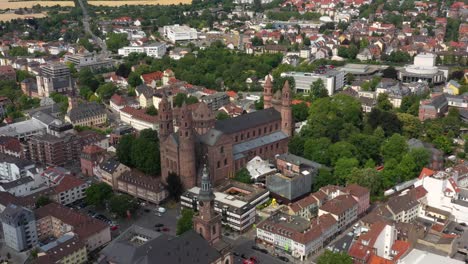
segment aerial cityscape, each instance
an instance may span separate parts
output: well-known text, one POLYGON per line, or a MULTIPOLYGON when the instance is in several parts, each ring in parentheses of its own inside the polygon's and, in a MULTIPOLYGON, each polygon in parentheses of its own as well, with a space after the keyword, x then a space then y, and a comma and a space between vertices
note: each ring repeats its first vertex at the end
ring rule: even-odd
POLYGON ((0 0, 0 264, 283 264, 468 264, 468 49, 468 1, 449 0, 95 0, 0 0))

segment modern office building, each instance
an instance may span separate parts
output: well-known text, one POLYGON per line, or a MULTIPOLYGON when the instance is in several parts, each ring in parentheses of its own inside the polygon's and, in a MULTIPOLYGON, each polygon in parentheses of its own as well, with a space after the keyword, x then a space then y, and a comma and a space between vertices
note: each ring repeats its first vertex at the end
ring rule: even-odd
POLYGON ((34 213, 30 210, 23 207, 12 204, 9 204, 5 209, 0 215, 0 219, 2 223, 3 232, 4 234, 5 244, 11 248, 17 251, 22 251, 31 248, 37 244, 38 240, 36 228, 36 223, 34 213))
POLYGON ((299 93, 310 93, 311 85, 317 80, 321 79, 329 95, 334 95, 335 91, 343 89, 345 78, 345 73, 342 71, 338 71, 334 69, 326 67, 317 70, 314 72, 286 72, 281 74, 282 77, 293 77, 295 81, 295 91, 299 93))
POLYGON ((59 63, 50 63, 45 66, 41 67, 40 72, 36 79, 37 81, 38 97, 49 97, 51 93, 56 92, 64 94, 69 94, 73 93, 74 87, 73 81, 70 72, 69 68, 65 64, 59 63))
POLYGON ((174 43, 180 41, 186 41, 197 40, 198 38, 198 32, 194 29, 184 25, 180 25, 176 24, 174 25, 168 26, 164 26, 163 31, 164 29, 164 36, 168 38, 170 41, 174 43))
POLYGON ((152 44, 148 44, 141 46, 129 46, 121 48, 118 50, 118 54, 123 56, 126 57, 131 53, 145 53, 147 56, 157 58, 162 58, 165 54, 167 49, 166 48, 166 44, 164 43, 150 43, 152 44))
POLYGON ((310 193, 312 184, 312 174, 307 172, 303 174, 300 173, 288 174, 277 173, 266 177, 266 184, 267 188, 272 194, 276 198, 283 201, 288 203, 297 199, 305 195, 306 194, 310 193))
POLYGON ((65 62, 69 62, 73 63, 78 71, 84 68, 88 68, 92 70, 95 70, 107 68, 112 68, 114 65, 114 60, 107 58, 101 58, 97 57, 94 53, 88 53, 82 53, 71 55, 66 55, 64 59, 65 62))

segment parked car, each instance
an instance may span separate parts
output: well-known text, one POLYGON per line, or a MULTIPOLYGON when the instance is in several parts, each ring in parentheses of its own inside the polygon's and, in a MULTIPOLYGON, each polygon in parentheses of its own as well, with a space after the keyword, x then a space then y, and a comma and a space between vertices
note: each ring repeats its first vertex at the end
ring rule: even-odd
POLYGON ((161 223, 158 223, 154 225, 156 226, 154 227, 159 228, 157 227, 162 227, 165 225, 161 223))
POLYGON ((116 225, 112 225, 110 228, 111 231, 114 231, 118 229, 118 226, 116 225))
POLYGON ((283 256, 278 256, 278 260, 279 259, 285 262, 289 262, 289 259, 287 257, 283 256))
POLYGON ((151 211, 148 209, 144 209, 144 212, 149 213, 151 211))
POLYGON ((263 253, 266 254, 268 254, 268 250, 261 248, 255 245, 251 247, 253 248, 252 249, 263 253))
POLYGON ((164 232, 166 232, 170 231, 170 229, 166 227, 162 228, 163 233, 164 232))

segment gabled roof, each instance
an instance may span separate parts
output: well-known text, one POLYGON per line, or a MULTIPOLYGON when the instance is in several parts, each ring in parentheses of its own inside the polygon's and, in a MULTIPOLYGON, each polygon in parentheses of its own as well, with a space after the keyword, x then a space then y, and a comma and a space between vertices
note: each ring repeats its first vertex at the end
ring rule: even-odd
POLYGON ((434 175, 435 171, 432 170, 425 167, 424 167, 421 172, 418 178, 421 179, 422 179, 426 177, 430 177, 434 175))
POLYGON ((272 108, 261 110, 246 114, 236 117, 228 119, 217 121, 216 120, 215 129, 220 131, 226 134, 231 134, 251 128, 281 120, 281 115, 276 109, 272 108))

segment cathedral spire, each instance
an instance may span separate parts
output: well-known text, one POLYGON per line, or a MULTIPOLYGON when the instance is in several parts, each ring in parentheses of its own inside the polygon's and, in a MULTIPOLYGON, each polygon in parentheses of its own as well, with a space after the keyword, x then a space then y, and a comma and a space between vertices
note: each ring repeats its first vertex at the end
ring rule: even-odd
POLYGON ((272 93, 273 87, 270 76, 268 73, 264 86, 264 107, 265 109, 270 108, 272 105, 271 101, 272 99, 272 93))
POLYGON ((211 183, 208 171, 206 164, 205 164, 202 172, 201 187, 201 189, 199 195, 199 200, 202 201, 209 201, 214 200, 215 197, 213 192, 211 183))

